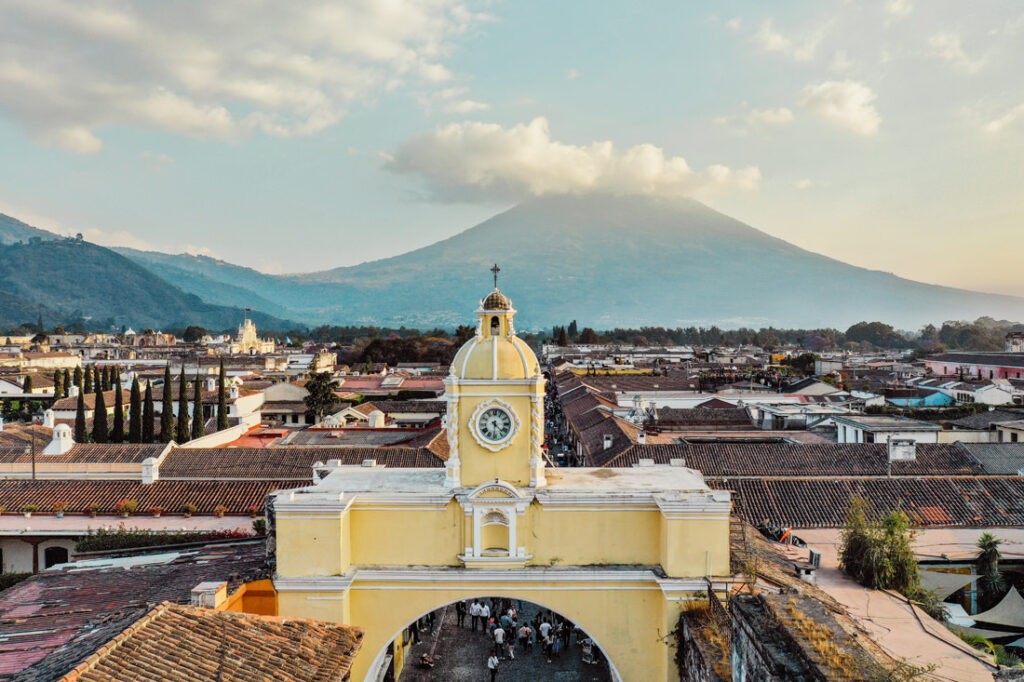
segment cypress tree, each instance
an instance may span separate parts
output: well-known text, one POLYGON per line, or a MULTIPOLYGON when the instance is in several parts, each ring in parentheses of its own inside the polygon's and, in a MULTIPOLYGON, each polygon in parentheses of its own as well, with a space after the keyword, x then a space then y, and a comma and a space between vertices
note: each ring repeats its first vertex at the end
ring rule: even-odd
POLYGON ((55 370, 53 378, 54 389, 53 394, 55 400, 60 399, 63 395, 63 376, 61 370, 55 370))
POLYGON ((125 434, 124 429, 124 414, 123 393, 121 389, 119 376, 117 376, 112 387, 114 391, 114 406, 113 425, 110 436, 110 442, 117 443, 123 442, 125 434))
POLYGON ((202 407, 201 381, 197 376, 194 382, 194 391, 192 421, 191 438, 195 439, 205 435, 203 408, 202 407))
POLYGON ((62 374, 62 393, 60 397, 65 398, 70 395, 71 377, 69 370, 65 368, 62 374))
POLYGON ((153 396, 151 383, 147 381, 143 411, 142 412, 142 432, 141 441, 147 443, 152 443, 154 440, 154 433, 155 421, 153 396))
POLYGON ((28 394, 32 392, 33 385, 32 376, 30 375, 26 375, 23 381, 23 385, 22 387, 23 393, 28 394))
MULTIPOLYGON (((94 419, 92 437, 94 443, 107 443, 109 438, 106 409, 104 396, 102 391, 96 391, 95 398, 94 419)), ((97 376, 97 382, 99 381, 97 376)))
POLYGON ((139 443, 143 442, 142 429, 143 418, 141 400, 138 377, 134 376, 131 386, 129 413, 129 442, 135 443, 139 443))
POLYGON ((103 392, 103 371, 99 368, 93 368, 93 388, 94 392, 98 393, 103 392))
POLYGON ((173 407, 172 380, 169 361, 165 367, 162 394, 161 433, 161 442, 167 443, 173 440, 175 436, 175 428, 173 407))
POLYGON ((178 409, 175 434, 177 442, 182 443, 187 443, 190 439, 188 417, 187 383, 185 376, 184 365, 182 365, 179 381, 178 389, 179 393, 178 398, 178 409))
POLYGON ((78 387, 80 394, 83 389, 83 370, 81 366, 79 366, 74 369, 73 381, 74 379, 74 385, 78 387))
POLYGON ((217 418, 217 431, 223 430, 229 428, 226 386, 226 374, 223 359, 220 360, 219 376, 218 397, 217 418))
POLYGON ((82 382, 80 386, 81 391, 93 391, 93 370, 92 365, 87 365, 85 368, 82 382))
POLYGON ((79 443, 85 443, 89 439, 86 430, 84 392, 79 391, 77 398, 76 412, 74 432, 74 440, 79 443))
POLYGON ((112 375, 112 367, 108 366, 102 369, 101 376, 101 385, 104 392, 110 391, 112 388, 112 383, 111 379, 112 375))

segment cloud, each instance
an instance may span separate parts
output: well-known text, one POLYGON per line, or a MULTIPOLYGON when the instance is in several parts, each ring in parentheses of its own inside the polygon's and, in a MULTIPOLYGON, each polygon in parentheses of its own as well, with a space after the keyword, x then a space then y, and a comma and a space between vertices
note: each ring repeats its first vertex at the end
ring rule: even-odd
POLYGON ((897 18, 904 18, 910 15, 914 9, 911 0, 890 0, 886 4, 885 9, 886 13, 891 16, 897 18))
POLYGON ((301 3, 237 0, 188 0, 173 4, 126 0, 84 3, 71 0, 7 0, 0 25, 0 112, 5 112, 39 142, 84 154, 101 151, 100 130, 113 126, 134 126, 202 138, 238 140, 257 131, 274 136, 310 135, 339 122, 350 108, 388 90, 418 84, 433 88, 454 78, 445 63, 456 37, 490 17, 470 11, 458 0, 368 2, 317 0, 301 3))
POLYGON ((742 28, 743 22, 742 17, 737 16, 727 21, 725 25, 730 31, 734 32, 738 32, 742 28))
POLYGON ((755 42, 763 51, 779 53, 784 55, 795 61, 806 62, 813 60, 819 46, 828 32, 832 29, 832 22, 828 22, 805 34, 795 37, 791 37, 784 35, 775 29, 773 19, 766 19, 760 26, 755 36, 755 42))
POLYGON ((973 74, 980 70, 987 61, 986 57, 975 59, 971 58, 962 47, 959 35, 952 33, 939 33, 930 37, 928 41, 932 56, 942 59, 955 69, 966 74, 973 74))
POLYGON ((741 132, 748 132, 747 127, 754 128, 769 126, 782 126, 791 123, 794 119, 794 114, 790 109, 783 107, 773 109, 753 109, 743 114, 716 117, 711 121, 718 125, 726 125, 736 123, 743 123, 746 127, 739 127, 741 132))
POLYGON ((794 185, 798 190, 805 190, 811 187, 813 183, 810 179, 804 178, 805 179, 800 179, 795 182, 794 185))
POLYGON ((817 84, 808 85, 802 90, 800 102, 802 106, 831 124, 863 136, 874 136, 879 130, 881 118, 873 103, 877 96, 871 88, 861 82, 847 81, 827 81, 817 84))
POLYGON ((1002 116, 989 122, 984 127, 984 131, 992 133, 997 133, 1013 125, 1019 120, 1024 120, 1024 104, 1015 106, 1002 116))
POLYGON ((575 68, 569 68, 566 73, 566 78, 571 81, 577 80, 582 76, 579 70, 575 68))
POLYGON ((711 194, 722 191, 758 189, 761 172, 755 166, 734 170, 722 165, 712 165, 701 171, 692 170, 683 157, 667 157, 662 149, 650 144, 642 144, 620 151, 609 141, 595 142, 585 146, 567 144, 551 139, 548 121, 539 116, 528 123, 511 127, 479 122, 466 122, 449 125, 403 143, 385 162, 385 167, 395 172, 419 176, 437 199, 456 201, 517 200, 532 196, 602 194, 676 197, 711 194))
POLYGON ((167 154, 145 151, 140 154, 140 159, 157 166, 166 166, 174 163, 175 159, 167 154))

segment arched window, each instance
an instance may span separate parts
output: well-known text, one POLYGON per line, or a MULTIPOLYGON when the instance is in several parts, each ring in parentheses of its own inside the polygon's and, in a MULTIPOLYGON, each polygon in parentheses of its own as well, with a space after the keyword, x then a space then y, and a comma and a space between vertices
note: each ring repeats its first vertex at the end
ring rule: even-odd
POLYGON ((53 547, 49 547, 44 550, 44 568, 49 568, 58 564, 67 563, 69 559, 69 554, 67 548, 55 546, 53 547))
POLYGON ((500 322, 498 316, 492 316, 490 324, 491 334, 493 335, 497 334, 500 328, 500 322))
POLYGON ((484 555, 509 555, 509 523, 507 517, 499 511, 490 511, 481 518, 480 527, 481 550, 482 548, 484 555))

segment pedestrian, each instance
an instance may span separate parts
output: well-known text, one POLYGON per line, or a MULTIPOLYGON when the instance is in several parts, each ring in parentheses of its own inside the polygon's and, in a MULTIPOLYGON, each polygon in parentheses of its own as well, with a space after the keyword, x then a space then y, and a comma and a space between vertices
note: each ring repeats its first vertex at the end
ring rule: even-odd
POLYGON ((411 644, 415 645, 420 643, 418 621, 413 623, 413 624, 409 629, 411 633, 411 644))
POLYGON ((563 648, 562 639, 558 637, 554 637, 552 642, 551 649, 551 658, 558 658, 563 648))
POLYGON ((548 664, 552 662, 552 651, 554 639, 549 635, 542 637, 542 650, 548 664))
POLYGON ((506 613, 501 616, 500 621, 501 626, 507 631, 510 631, 512 626, 512 618, 506 613))
POLYGON ((514 638, 510 635, 507 639, 506 647, 509 660, 514 660, 515 657, 514 652, 515 646, 515 642, 514 638))
POLYGON ((455 606, 457 618, 457 624, 459 628, 464 627, 464 623, 467 609, 465 602, 461 600, 457 602, 455 606))
POLYGON ((492 634, 494 645, 494 650, 497 655, 504 655, 505 634, 505 630, 499 626, 494 629, 492 634))
POLYGON ((542 640, 546 640, 547 639, 552 628, 551 624, 550 624, 545 617, 542 621, 539 626, 539 630, 542 640))
POLYGON ((482 611, 481 610, 482 606, 478 600, 474 599, 470 607, 469 611, 471 618, 472 631, 476 631, 480 621, 482 611))
POLYGON ((489 621, 491 613, 490 614, 490 609, 486 602, 481 603, 480 614, 482 629, 486 627, 489 621))
POLYGON ((490 672, 490 678, 491 682, 495 682, 496 678, 497 671, 499 664, 499 660, 497 656, 492 653, 487 660, 487 667, 490 672))
POLYGON ((527 643, 527 649, 532 652, 533 647, 537 640, 537 631, 533 628, 529 628, 528 638, 527 643))

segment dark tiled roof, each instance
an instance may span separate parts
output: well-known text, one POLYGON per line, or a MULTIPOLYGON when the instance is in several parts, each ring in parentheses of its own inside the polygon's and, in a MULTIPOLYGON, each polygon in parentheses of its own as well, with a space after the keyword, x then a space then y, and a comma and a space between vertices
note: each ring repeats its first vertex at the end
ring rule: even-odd
POLYGON ((252 504, 263 509, 265 496, 271 491, 284 488, 293 488, 312 483, 312 469, 301 479, 245 481, 215 480, 176 481, 164 479, 145 486, 139 481, 117 480, 0 480, 0 504, 8 510, 17 510, 28 504, 37 504, 41 510, 49 510, 56 501, 63 501, 69 505, 68 513, 81 512, 87 504, 99 504, 99 513, 113 514, 115 505, 122 499, 138 500, 140 511, 155 506, 163 507, 170 513, 178 512, 186 503, 198 506, 198 513, 209 514, 219 505, 227 506, 230 513, 245 513, 252 504))
MULTIPOLYGON (((886 476, 888 456, 886 444, 789 444, 785 443, 739 444, 636 445, 610 462, 610 466, 632 466, 642 459, 651 459, 660 464, 668 464, 673 459, 683 459, 687 467, 699 470, 707 478, 732 477, 825 477, 848 476, 886 476)), ((970 476, 985 473, 976 460, 958 444, 917 444, 917 460, 892 462, 891 474, 895 476, 942 475, 970 476)))
POLYGON ((315 682, 345 679, 361 645, 362 631, 355 627, 313 620, 223 612, 166 602, 159 606, 78 667, 65 681, 106 682, 117 679, 138 682, 190 681, 203 679, 230 680, 275 680, 279 682, 315 682))
POLYGON ((610 466, 617 466, 614 462, 619 455, 633 446, 637 433, 636 429, 622 420, 607 414, 605 419, 582 432, 579 436, 587 466, 599 467, 610 466), (606 435, 611 435, 611 446, 605 449, 604 445, 606 435))
POLYGON ((1020 368, 1024 368, 1024 353, 1000 353, 949 353, 936 355, 925 358, 926 362, 941 362, 953 365, 979 365, 1002 366, 1020 368))
POLYGON ((6 423, 0 433, 0 451, 6 447, 19 448, 23 449, 31 447, 33 436, 39 453, 52 438, 52 428, 36 424, 18 423, 6 423))
MULTIPOLYGON (((52 404, 52 410, 73 411, 77 409, 78 396, 59 399, 52 404)), ((83 399, 87 410, 93 410, 95 406, 96 395, 94 391, 85 391, 83 399)), ((111 390, 103 392, 105 407, 109 410, 113 409, 115 402, 115 395, 116 391, 111 390)), ((126 406, 130 403, 130 390, 122 389, 122 395, 123 401, 126 406)))
POLYGON ((292 480, 291 488, 298 485, 297 481, 312 483, 313 463, 339 459, 343 464, 361 464, 364 460, 373 459, 388 467, 415 468, 443 467, 445 461, 425 447, 347 447, 343 448, 323 447, 294 447, 272 448, 176 448, 169 454, 160 467, 161 483, 181 479, 272 481, 292 480))
POLYGON ((425 401, 403 400, 375 400, 371 402, 375 408, 387 414, 398 413, 411 413, 446 414, 447 401, 423 400, 425 401))
POLYGON ((841 527, 852 496, 868 499, 874 509, 883 513, 891 509, 903 509, 915 525, 928 526, 999 527, 1024 525, 1024 477, 892 477, 820 479, 719 479, 708 482, 713 488, 732 490, 735 510, 745 521, 756 524, 766 521, 771 525, 801 527, 841 527))
POLYGON ((682 372, 665 375, 595 375, 581 377, 582 382, 600 392, 669 391, 692 391, 697 389, 697 381, 682 372))
POLYGON ((990 430, 994 424, 1018 420, 1024 417, 1024 412, 997 409, 980 412, 957 420, 952 422, 953 426, 963 429, 978 430, 990 430))
POLYGON ((702 427, 753 427, 750 417, 745 409, 734 407, 730 409, 718 408, 691 408, 687 409, 657 408, 657 421, 652 424, 660 427, 681 426, 697 428, 702 427))
MULTIPOLYGON (((128 443, 116 444, 75 444, 70 451, 62 455, 41 455, 45 443, 37 443, 36 462, 41 463, 140 463, 148 457, 158 457, 165 448, 166 444, 132 444, 128 443)), ((0 463, 27 463, 31 461, 31 455, 21 448, 19 453, 0 451, 0 463)))
POLYGON ((972 443, 966 443, 962 446, 975 457, 983 466, 987 472, 994 474, 1017 475, 1018 471, 1024 469, 1024 444, 1018 443, 976 444, 972 443))
POLYGON ((243 582, 264 577, 265 549, 263 542, 251 541, 218 545, 178 552, 176 556, 126 568, 123 564, 105 567, 82 566, 42 572, 0 593, 0 678, 22 682, 36 682, 58 679, 160 603, 166 601, 188 603, 194 586, 205 581, 228 581, 232 590, 243 582))

